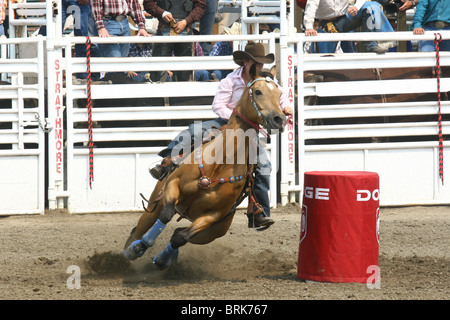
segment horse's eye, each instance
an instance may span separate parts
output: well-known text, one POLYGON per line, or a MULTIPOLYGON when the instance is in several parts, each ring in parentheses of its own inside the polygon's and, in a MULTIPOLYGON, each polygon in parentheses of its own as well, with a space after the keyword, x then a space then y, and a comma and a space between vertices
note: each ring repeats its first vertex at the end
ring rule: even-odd
POLYGON ((256 90, 255 93, 256 95, 260 95, 263 93, 259 90, 256 90))

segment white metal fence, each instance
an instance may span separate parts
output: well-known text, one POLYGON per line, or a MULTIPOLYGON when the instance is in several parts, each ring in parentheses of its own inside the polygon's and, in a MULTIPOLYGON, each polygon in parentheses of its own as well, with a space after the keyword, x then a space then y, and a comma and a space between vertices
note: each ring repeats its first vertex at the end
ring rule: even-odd
MULTIPOLYGON (((290 163, 286 158, 282 164, 287 182, 282 191, 283 204, 292 201, 296 193, 303 191, 303 172, 315 170, 326 171, 357 170, 378 172, 380 176, 380 205, 445 204, 450 203, 450 187, 440 182, 438 172, 438 125, 437 121, 438 107, 436 95, 428 95, 425 101, 411 101, 413 95, 437 92, 437 82, 435 78, 399 79, 382 79, 388 68, 401 68, 405 70, 412 67, 426 67, 430 70, 437 65, 435 53, 387 53, 382 55, 370 54, 338 54, 332 55, 304 54, 302 48, 305 41, 357 40, 387 40, 434 39, 434 35, 429 33, 424 36, 413 36, 411 32, 397 33, 363 33, 323 35, 307 38, 300 34, 289 40, 297 47, 298 56, 291 51, 287 58, 294 61, 299 75, 308 72, 355 70, 353 79, 330 81, 326 78, 321 82, 304 83, 303 77, 298 77, 298 107, 296 132, 298 139, 295 148, 296 161, 290 163), (381 77, 362 81, 358 79, 358 73, 368 69, 381 71, 381 77), (326 102, 312 105, 304 105, 304 97, 328 98, 326 102), (404 94, 411 96, 402 102, 389 102, 389 95, 404 94), (356 100, 343 104, 335 104, 336 99, 360 96, 360 102, 356 100), (380 96, 380 101, 364 102, 366 96, 380 96)), ((450 104, 442 94, 443 135, 447 139, 450 132, 450 104)), ((450 168, 449 142, 444 140, 444 181, 448 181, 450 168)), ((450 52, 440 52, 440 66, 450 66, 450 52)), ((448 75, 441 78, 441 92, 450 91, 450 79, 448 75)), ((442 32, 443 39, 450 39, 450 32, 442 32)), ((286 77, 284 83, 293 82, 292 78, 286 77)), ((287 138, 282 140, 284 144, 288 143, 287 138)))
MULTIPOLYGON (((56 1, 46 7, 46 16, 53 17, 50 24, 47 18, 47 33, 56 36, 0 40, 1 51, 0 70, 3 79, 8 79, 12 84, 0 84, 0 191, 1 199, 0 214, 29 213, 43 213, 46 208, 68 208, 70 212, 105 212, 141 210, 140 192, 148 197, 156 181, 148 174, 148 168, 161 160, 156 154, 193 121, 214 118, 210 105, 217 88, 218 82, 179 82, 128 84, 94 84, 92 88, 94 131, 94 186, 89 189, 89 166, 86 97, 86 85, 72 84, 72 75, 86 70, 86 59, 71 57, 72 45, 85 43, 86 38, 60 37, 60 15, 53 9, 56 1), (37 47, 36 57, 16 58, 17 45, 30 44, 37 47), (27 73, 34 77, 30 84, 27 73)), ((411 32, 379 33, 324 34, 307 38, 302 34, 292 34, 290 26, 294 22, 280 19, 281 33, 263 35, 166 37, 92 38, 92 43, 140 42, 233 41, 242 48, 249 39, 266 42, 270 52, 278 52, 280 80, 292 103, 296 104, 295 125, 289 125, 281 140, 273 139, 268 147, 273 168, 271 183, 271 206, 275 207, 279 197, 282 205, 300 200, 303 184, 303 172, 313 170, 365 170, 378 172, 381 180, 381 205, 450 204, 449 184, 441 185, 438 176, 437 114, 437 101, 433 95, 419 101, 389 102, 388 96, 392 94, 436 93, 436 79, 431 77, 411 79, 381 79, 342 81, 318 81, 305 83, 302 74, 312 72, 404 68, 422 66, 430 69, 436 65, 435 53, 342 54, 329 56, 303 54, 304 41, 357 40, 434 40, 433 33, 415 37, 411 32), (337 104, 333 99, 361 96, 383 96, 387 99, 368 103, 355 101, 337 104), (304 105, 304 97, 318 99, 319 104, 304 105), (279 39, 279 51, 274 41, 279 39), (276 180, 280 172, 281 181, 276 180)), ((107 72, 183 70, 235 69, 235 64, 230 57, 213 57, 90 58, 92 73, 107 72)), ((450 135, 450 103, 443 98, 442 106, 444 138, 450 135)), ((444 167, 445 181, 449 181, 449 142, 444 140, 444 167)), ((449 52, 441 52, 440 66, 450 66, 449 52)), ((450 79, 446 76, 441 79, 441 92, 450 91, 450 79)), ((280 16, 286 16, 286 6, 280 6, 280 16)), ((450 33, 442 32, 443 39, 450 39, 450 33)))
MULTIPOLYGON (((65 162, 67 166, 63 183, 54 183, 59 186, 55 194, 57 206, 68 208, 70 212, 93 212, 138 211, 142 210, 140 192, 148 198, 157 181, 150 176, 148 169, 162 160, 157 154, 163 148, 182 130, 193 122, 217 117, 211 110, 211 104, 219 82, 179 82, 124 84, 101 84, 92 86, 93 114, 92 120, 98 125, 93 131, 93 139, 96 146, 94 150, 94 180, 92 190, 89 186, 88 140, 86 98, 86 85, 73 85, 72 74, 86 71, 86 58, 74 58, 65 53, 67 124, 66 128, 67 150, 65 162)), ((219 57, 91 58, 91 73, 110 72, 143 71, 236 69, 231 56, 219 57)), ((93 38, 91 43, 144 42, 186 42, 205 41, 204 37, 169 37, 158 36, 150 38, 141 37, 105 39, 93 38)), ((219 36, 209 37, 208 41, 236 41, 241 43, 251 39, 265 41, 274 53, 275 41, 274 35, 262 35, 260 36, 219 36)), ((271 181, 271 191, 272 207, 276 206, 277 193, 276 170, 271 181)), ((70 52, 73 43, 82 43, 83 39, 66 38, 66 52, 70 52)), ((276 152, 270 152, 273 168, 277 167, 276 152)), ((276 148, 276 138, 268 147, 269 151, 276 148)))
POLYGON ((37 52, 36 57, 26 58, 0 58, 0 71, 11 82, 1 82, 0 87, 0 203, 0 214, 7 214, 44 213, 45 207, 45 132, 46 128, 45 115, 44 66, 43 37, 38 37, 31 39, 0 39, 0 44, 4 49, 4 53, 15 50, 16 46, 24 44, 34 44, 37 52), (36 81, 28 81, 26 74, 34 75, 36 81))

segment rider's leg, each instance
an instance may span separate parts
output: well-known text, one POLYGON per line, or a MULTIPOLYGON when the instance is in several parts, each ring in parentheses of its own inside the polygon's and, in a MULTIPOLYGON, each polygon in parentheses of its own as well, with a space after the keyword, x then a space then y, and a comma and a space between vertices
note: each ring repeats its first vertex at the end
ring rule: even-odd
POLYGON ((153 177, 159 180, 163 179, 173 166, 172 163, 171 158, 182 154, 186 156, 190 154, 194 149, 200 146, 206 134, 206 132, 212 129, 219 129, 228 122, 220 118, 211 120, 202 122, 196 122, 190 125, 188 129, 184 130, 174 139, 170 143, 167 147, 158 153, 158 155, 164 158, 162 162, 149 170, 153 177))
POLYGON ((271 164, 268 158, 267 151, 260 145, 258 145, 258 153, 257 166, 255 171, 254 186, 253 188, 256 202, 260 204, 264 212, 260 213, 255 212, 255 208, 249 208, 252 210, 248 216, 249 220, 249 227, 260 227, 269 226, 275 222, 270 218, 270 205, 269 194, 270 186, 271 164), (252 213, 256 213, 253 217, 252 213))

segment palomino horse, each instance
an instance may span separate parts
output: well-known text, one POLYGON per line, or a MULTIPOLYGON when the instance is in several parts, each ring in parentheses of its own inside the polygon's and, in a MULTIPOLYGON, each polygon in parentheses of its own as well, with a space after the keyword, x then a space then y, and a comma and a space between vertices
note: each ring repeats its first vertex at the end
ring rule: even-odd
POLYGON ((253 164, 249 160, 251 149, 256 150, 258 131, 263 130, 260 125, 269 131, 274 130, 283 131, 286 123, 286 118, 280 107, 281 92, 271 78, 257 77, 253 71, 253 80, 249 83, 225 128, 218 136, 195 150, 181 162, 180 166, 171 173, 166 180, 158 182, 149 200, 146 212, 142 215, 136 227, 132 232, 125 246, 124 254, 126 258, 133 260, 143 255, 147 248, 151 247, 166 225, 176 213, 192 222, 188 227, 176 229, 167 247, 154 258, 153 262, 158 269, 165 269, 177 259, 178 248, 189 242, 195 244, 206 244, 221 236, 225 235, 231 224, 237 206, 248 194, 252 178, 253 164), (236 138, 236 132, 244 132, 247 138, 236 138), (254 132, 253 138, 247 135, 247 132, 254 132), (215 161, 206 161, 208 157, 214 157, 215 161), (231 154, 229 148, 233 148, 231 154))

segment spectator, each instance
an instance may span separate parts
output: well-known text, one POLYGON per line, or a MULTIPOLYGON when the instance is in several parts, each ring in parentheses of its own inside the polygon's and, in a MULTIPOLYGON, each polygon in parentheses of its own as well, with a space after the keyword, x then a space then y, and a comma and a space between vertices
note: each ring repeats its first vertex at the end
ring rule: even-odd
MULTIPOLYGON (((131 43, 129 52, 128 56, 131 57, 151 57, 152 55, 152 44, 148 43, 131 43)), ((150 81, 150 76, 149 72, 143 71, 137 71, 139 72, 132 71, 128 71, 127 74, 127 78, 135 82, 139 83, 143 82, 150 81)))
MULTIPOLYGON (((66 22, 68 16, 73 15, 74 20, 73 23, 73 27, 74 35, 83 37, 97 35, 93 30, 93 22, 90 5, 89 4, 90 0, 62 0, 61 4, 62 6, 61 12, 62 24, 62 31, 63 33, 66 22), (75 9, 76 6, 79 9, 75 9)), ((86 48, 84 44, 75 44, 75 57, 86 57, 86 48)), ((87 73, 81 73, 74 76, 73 83, 76 84, 86 84, 87 73)), ((91 57, 99 57, 97 45, 91 45, 91 57)), ((41 26, 39 32, 40 35, 46 36, 46 26, 41 26)), ((98 80, 100 76, 99 74, 92 74, 92 80, 98 80)))
MULTIPOLYGON (((130 36, 131 33, 127 16, 130 15, 138 27, 139 29, 137 36, 150 36, 145 29, 145 19, 140 5, 138 0, 91 0, 91 6, 92 14, 99 37, 124 36, 130 36)), ((128 43, 119 43, 115 44, 99 44, 100 55, 104 57, 127 57, 129 52, 130 44, 128 43)))
POLYGON ((5 36, 5 29, 3 24, 6 18, 6 11, 8 0, 0 0, 0 36, 5 36))
MULTIPOLYGON (((62 9, 61 13, 62 19, 62 27, 64 32, 64 27, 68 16, 73 14, 74 20, 74 36, 80 36, 85 37, 92 34, 89 33, 89 25, 92 21, 91 11, 89 3, 90 0, 62 0, 62 9), (79 15, 75 15, 74 6, 79 8, 79 15)), ((83 44, 75 44, 75 57, 86 57, 86 46, 83 44)), ((97 48, 96 46, 91 48, 91 56, 98 56, 97 48)), ((75 75, 77 79, 87 79, 87 74, 85 73, 75 75)), ((98 79, 99 75, 97 74, 92 74, 93 80, 98 79)), ((76 80, 74 83, 78 83, 76 80)))
MULTIPOLYGON (((195 21, 199 21, 204 14, 206 5, 206 0, 195 0, 177 1, 163 0, 159 1, 151 0, 145 0, 143 2, 145 11, 158 18, 159 24, 157 35, 169 36, 188 35, 193 34, 192 25, 195 21)), ((192 43, 184 42, 179 43, 155 43, 153 50, 153 57, 172 56, 193 56, 192 43)), ((174 71, 174 80, 183 81, 189 81, 192 71, 174 71)), ((161 79, 161 72, 151 72, 151 79, 155 82, 161 79)))
MULTIPOLYGON (((234 70, 197 70, 195 73, 195 81, 209 81, 211 80, 218 81, 224 78, 234 70)), ((232 55, 233 51, 233 46, 232 41, 219 41, 221 42, 216 42, 211 51, 209 56, 225 56, 232 55)), ((231 27, 222 27, 224 31, 224 34, 235 35, 241 33, 241 27, 240 23, 234 22, 231 27)))
MULTIPOLYGON (((450 30, 450 4, 448 0, 419 0, 413 20, 413 34, 423 34, 427 31, 437 32, 445 30, 450 30)), ((419 52, 430 52, 435 51, 435 45, 432 39, 428 41, 419 41, 419 52)), ((446 51, 450 51, 450 40, 445 40, 440 42, 439 46, 440 50, 446 51)))
MULTIPOLYGON (((199 29, 200 35, 211 35, 213 30, 214 23, 217 10, 217 0, 206 0, 206 5, 205 12, 200 21, 200 27, 199 29)), ((209 55, 211 51, 212 43, 210 42, 201 42, 200 44, 205 55, 209 55)))
MULTIPOLYGON (((393 32, 393 29, 383 12, 380 4, 376 2, 363 0, 357 0, 355 5, 349 5, 347 0, 308 0, 305 8, 304 23, 306 36, 316 36, 318 31, 314 27, 315 18, 319 29, 323 29, 327 32, 350 32, 361 26, 363 32, 393 32)), ((390 41, 384 42, 368 41, 363 43, 367 52, 386 53, 390 48, 396 46, 395 42, 390 41)), ((348 49, 343 52, 349 52, 352 49, 348 49)))

